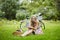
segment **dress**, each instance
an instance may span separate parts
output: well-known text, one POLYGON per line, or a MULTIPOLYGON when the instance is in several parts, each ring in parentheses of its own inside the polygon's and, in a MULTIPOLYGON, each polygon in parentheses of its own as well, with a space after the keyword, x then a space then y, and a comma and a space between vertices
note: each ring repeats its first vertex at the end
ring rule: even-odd
POLYGON ((42 28, 40 27, 38 28, 34 31, 36 35, 37 34, 43 34, 42 28))

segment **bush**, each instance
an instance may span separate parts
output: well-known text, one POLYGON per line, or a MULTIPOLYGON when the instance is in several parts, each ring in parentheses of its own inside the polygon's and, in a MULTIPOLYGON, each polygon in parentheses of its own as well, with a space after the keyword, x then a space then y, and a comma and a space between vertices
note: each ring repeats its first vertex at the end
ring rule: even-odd
POLYGON ((26 18, 25 14, 21 13, 17 13, 16 16, 17 20, 22 20, 26 18))
POLYGON ((5 14, 4 12, 0 11, 0 18, 4 18, 5 14))

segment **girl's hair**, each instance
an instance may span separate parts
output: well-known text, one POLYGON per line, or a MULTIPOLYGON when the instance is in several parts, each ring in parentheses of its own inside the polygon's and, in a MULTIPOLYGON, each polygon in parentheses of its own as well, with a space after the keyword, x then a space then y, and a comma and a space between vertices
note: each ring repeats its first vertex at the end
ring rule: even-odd
POLYGON ((33 26, 37 25, 38 21, 36 16, 34 15, 33 15, 30 20, 31 26, 35 27, 33 26), (33 22, 32 19, 36 20, 33 22))

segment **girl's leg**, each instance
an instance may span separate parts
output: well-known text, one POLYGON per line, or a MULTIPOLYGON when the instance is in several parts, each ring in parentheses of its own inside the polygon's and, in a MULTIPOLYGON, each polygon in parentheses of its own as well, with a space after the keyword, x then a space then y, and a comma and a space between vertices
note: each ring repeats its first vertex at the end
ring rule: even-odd
POLYGON ((25 36, 31 33, 32 33, 33 30, 29 30, 27 31, 20 36, 25 36))

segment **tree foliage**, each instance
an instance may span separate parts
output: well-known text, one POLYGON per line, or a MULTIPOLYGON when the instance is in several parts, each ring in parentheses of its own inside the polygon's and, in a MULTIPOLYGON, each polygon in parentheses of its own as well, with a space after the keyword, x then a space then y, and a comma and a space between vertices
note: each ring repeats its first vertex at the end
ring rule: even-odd
POLYGON ((5 17, 8 19, 15 19, 15 18, 19 19, 23 19, 24 18, 25 19, 27 15, 30 16, 38 13, 42 13, 44 15, 42 15, 44 19, 48 19, 48 20, 52 19, 55 20, 60 19, 60 13, 59 15, 60 11, 60 7, 59 9, 60 5, 59 7, 60 3, 59 5, 60 1, 58 0, 1 0, 0 3, 1 7, 0 5, 0 8, 3 14, 4 13, 5 13, 5 17), (20 11, 18 11, 19 8, 20 11), (24 13, 24 11, 25 11, 25 12, 24 13))
POLYGON ((16 11, 19 7, 17 3, 17 0, 2 0, 2 4, 1 9, 2 12, 5 12, 5 17, 8 19, 15 19, 16 11))

